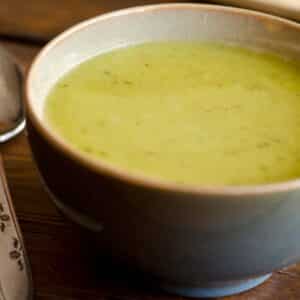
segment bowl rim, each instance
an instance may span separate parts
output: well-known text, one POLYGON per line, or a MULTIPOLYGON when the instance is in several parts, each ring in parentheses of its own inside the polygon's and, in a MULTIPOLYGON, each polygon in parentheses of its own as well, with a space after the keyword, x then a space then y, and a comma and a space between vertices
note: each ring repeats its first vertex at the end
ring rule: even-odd
POLYGON ((131 7, 99 15, 81 22, 69 28, 50 41, 39 53, 34 59, 29 70, 24 87, 24 91, 26 111, 27 116, 32 123, 34 128, 57 150, 61 151, 65 155, 78 163, 83 167, 102 175, 108 176, 123 182, 141 187, 159 190, 162 192, 173 192, 193 195, 226 196, 245 196, 250 195, 255 196, 273 193, 292 191, 300 188, 300 178, 276 183, 252 185, 226 186, 179 183, 153 176, 144 175, 139 172, 129 171, 121 167, 116 166, 101 159, 97 159, 83 153, 67 142, 41 120, 34 108, 33 100, 32 87, 33 75, 40 62, 48 52, 58 44, 65 41, 68 37, 86 28, 95 23, 108 19, 130 14, 140 14, 146 12, 160 10, 180 9, 201 10, 210 10, 225 13, 232 13, 245 16, 250 16, 272 22, 279 23, 287 27, 292 27, 300 32, 300 24, 283 18, 264 13, 251 10, 234 7, 218 5, 195 3, 171 3, 169 4, 157 4, 131 7))

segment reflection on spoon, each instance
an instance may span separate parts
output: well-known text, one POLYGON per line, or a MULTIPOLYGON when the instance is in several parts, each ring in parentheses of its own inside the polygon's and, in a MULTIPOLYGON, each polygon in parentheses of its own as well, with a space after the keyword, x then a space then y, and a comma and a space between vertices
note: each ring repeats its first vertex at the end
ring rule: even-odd
POLYGON ((10 56, 4 49, 0 47, 0 143, 8 140, 23 130, 25 126, 24 110, 21 97, 22 95, 22 78, 19 69, 10 56))

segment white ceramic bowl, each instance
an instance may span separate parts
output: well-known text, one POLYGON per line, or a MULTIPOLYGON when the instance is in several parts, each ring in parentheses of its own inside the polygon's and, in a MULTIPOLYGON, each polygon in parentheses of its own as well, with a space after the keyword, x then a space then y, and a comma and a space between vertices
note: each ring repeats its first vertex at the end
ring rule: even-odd
POLYGON ((231 43, 273 51, 300 59, 300 25, 278 18, 245 10, 216 6, 192 4, 171 4, 132 8, 97 17, 77 25, 50 42, 38 56, 31 67, 26 87, 28 131, 34 157, 42 177, 56 204, 69 217, 94 232, 94 237, 105 237, 112 254, 134 265, 154 279, 165 289, 179 294, 191 296, 218 296, 231 294, 246 290, 264 281, 272 271, 298 261, 300 257, 300 180, 267 185, 244 187, 211 187, 180 185, 134 175, 129 172, 108 165, 105 161, 93 159, 79 152, 55 133, 43 119, 43 110, 47 94, 56 81, 64 74, 80 63, 91 57, 114 48, 147 41, 185 40, 212 41, 231 43))

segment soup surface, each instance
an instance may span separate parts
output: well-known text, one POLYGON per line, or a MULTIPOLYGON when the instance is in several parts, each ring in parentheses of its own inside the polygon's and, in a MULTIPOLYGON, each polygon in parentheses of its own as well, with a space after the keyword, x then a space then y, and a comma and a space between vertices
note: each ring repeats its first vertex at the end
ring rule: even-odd
POLYGON ((237 47, 223 45, 180 42, 167 42, 163 43, 148 43, 112 51, 93 58, 76 67, 58 81, 48 96, 45 111, 45 116, 50 126, 68 142, 86 154, 105 161, 129 171, 180 183, 204 185, 248 185, 270 183, 289 180, 300 176, 300 68, 298 63, 286 60, 270 53, 261 53, 237 47))

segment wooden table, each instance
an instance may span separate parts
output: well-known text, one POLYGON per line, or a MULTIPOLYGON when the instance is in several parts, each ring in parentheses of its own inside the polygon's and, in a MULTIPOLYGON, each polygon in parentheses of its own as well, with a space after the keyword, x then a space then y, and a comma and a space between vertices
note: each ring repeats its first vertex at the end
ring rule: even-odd
MULTIPOLYGON (((136 275, 109 260, 106 256, 96 255, 93 248, 77 229, 57 212, 41 185, 33 162, 25 132, 12 141, 0 147, 4 157, 7 176, 11 192, 30 257, 34 280, 36 300, 149 300, 153 299, 160 300, 178 300, 184 298, 169 295, 151 288, 136 275)), ((223 298, 229 300, 300 300, 300 264, 277 272, 273 275, 271 279, 259 287, 249 292, 236 296, 223 298)), ((41 46, 9 39, 0 38, 0 42, 16 56, 22 68, 27 69, 36 53, 40 50, 41 46)))

